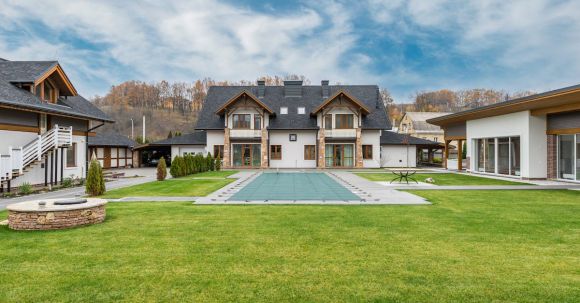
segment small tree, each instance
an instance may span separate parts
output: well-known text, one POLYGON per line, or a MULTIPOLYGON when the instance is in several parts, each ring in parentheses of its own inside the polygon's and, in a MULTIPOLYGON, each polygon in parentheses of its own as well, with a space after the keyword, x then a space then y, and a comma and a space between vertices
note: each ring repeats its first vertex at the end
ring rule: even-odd
POLYGON ((171 173, 172 177, 176 178, 181 176, 182 169, 181 164, 182 166, 182 157, 178 156, 176 156, 173 160, 171 164, 170 171, 170 175, 171 173))
POLYGON ((169 139, 173 137, 173 134, 171 130, 170 130, 167 137, 169 139))
POLYGON ((102 169, 99 162, 95 159, 93 159, 90 164, 87 177, 86 184, 86 193, 91 196, 98 196, 104 194, 106 190, 105 185, 102 169))
POLYGON ((209 171, 213 171, 215 169, 214 164, 213 158, 212 157, 210 153, 208 152, 206 156, 206 160, 207 170, 209 171))
POLYGON ((467 148, 465 140, 463 143, 462 150, 462 159, 466 159, 467 153, 467 148))
POLYGON ((166 163, 164 157, 161 157, 157 165, 157 180, 160 181, 166 180, 165 179, 167 174, 167 170, 166 163))
POLYGON ((221 161, 223 161, 218 157, 216 157, 215 160, 215 171, 220 171, 221 169, 221 163, 222 165, 221 161))

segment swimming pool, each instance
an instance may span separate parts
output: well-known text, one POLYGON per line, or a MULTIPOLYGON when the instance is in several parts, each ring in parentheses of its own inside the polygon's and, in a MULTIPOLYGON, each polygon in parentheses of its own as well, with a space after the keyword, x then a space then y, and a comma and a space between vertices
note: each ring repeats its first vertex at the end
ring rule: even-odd
POLYGON ((335 200, 339 201, 354 200, 361 200, 361 198, 354 194, 324 173, 317 173, 285 172, 283 173, 264 173, 259 176, 232 196, 229 200, 237 201, 270 200, 335 200))

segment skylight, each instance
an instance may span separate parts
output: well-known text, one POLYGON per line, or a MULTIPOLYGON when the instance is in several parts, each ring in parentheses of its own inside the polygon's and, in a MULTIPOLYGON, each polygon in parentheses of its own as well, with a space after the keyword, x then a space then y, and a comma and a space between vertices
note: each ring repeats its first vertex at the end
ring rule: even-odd
POLYGON ((287 114, 288 114, 288 107, 281 107, 280 110, 280 114, 284 115, 287 114))
POLYGON ((305 107, 298 107, 297 111, 299 115, 300 114, 305 114, 305 107))

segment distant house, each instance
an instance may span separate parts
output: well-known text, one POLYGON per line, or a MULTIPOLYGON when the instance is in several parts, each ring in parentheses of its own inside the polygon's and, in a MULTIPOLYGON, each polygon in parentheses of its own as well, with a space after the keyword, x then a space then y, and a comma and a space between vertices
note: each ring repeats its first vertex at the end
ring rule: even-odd
POLYGON ((118 168, 133 167, 134 157, 133 149, 136 145, 136 142, 127 137, 117 133, 110 133, 98 133, 94 136, 89 138, 88 144, 89 148, 89 156, 91 157, 95 156, 103 168, 118 168))
POLYGON ((443 143, 433 141, 409 136, 411 135, 400 134, 390 131, 383 131, 380 138, 381 150, 381 167, 416 167, 418 162, 433 163, 434 159, 433 158, 434 152, 443 149, 443 143), (423 155, 422 151, 426 151, 426 155, 423 155), (426 160, 422 158, 426 156, 426 160))
POLYGON ((86 173, 88 152, 87 145, 88 137, 94 135, 94 130, 108 122, 115 122, 87 100, 80 96, 61 66, 57 61, 10 61, 2 59, 0 63, 0 182, 1 190, 26 183, 35 184, 55 184, 70 176, 84 177, 86 173))
POLYGON ((427 122, 427 120, 451 114, 448 112, 406 112, 401 119, 398 129, 398 133, 408 134, 414 137, 439 142, 443 142, 444 138, 444 131, 438 126, 427 122))
MULTIPOLYGON (((481 107, 427 120, 427 122, 443 127, 445 134, 445 144, 448 145, 451 140, 466 142, 467 170, 473 173, 497 175, 523 179, 553 179, 571 181, 580 181, 580 84, 556 90, 481 107)), ((448 163, 448 168, 455 168, 448 163)))

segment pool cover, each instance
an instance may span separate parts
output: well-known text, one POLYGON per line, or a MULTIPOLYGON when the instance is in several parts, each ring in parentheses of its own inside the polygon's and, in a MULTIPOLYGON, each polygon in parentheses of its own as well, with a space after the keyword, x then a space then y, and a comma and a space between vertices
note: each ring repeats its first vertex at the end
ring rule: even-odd
POLYGON ((229 200, 238 201, 267 200, 336 200, 340 201, 351 200, 360 200, 360 198, 335 181, 324 173, 263 173, 231 197, 229 200))

